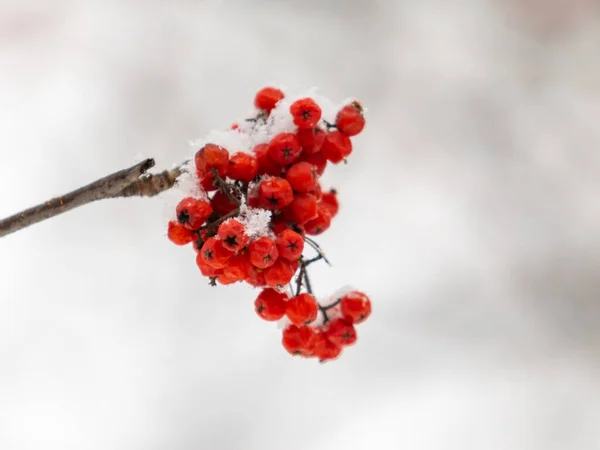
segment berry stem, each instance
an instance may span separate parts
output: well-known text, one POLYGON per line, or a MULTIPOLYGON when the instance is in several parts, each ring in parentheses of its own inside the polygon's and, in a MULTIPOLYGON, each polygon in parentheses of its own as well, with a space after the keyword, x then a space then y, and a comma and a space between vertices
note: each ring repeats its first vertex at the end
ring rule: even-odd
POLYGON ((223 194, 227 196, 228 200, 233 203, 237 206, 240 206, 240 200, 233 195, 231 191, 232 186, 223 179, 218 173, 217 169, 213 167, 212 171, 215 177, 214 184, 223 194))
POLYGON ((205 229, 214 230, 219 225, 230 218, 237 217, 240 213, 239 209, 236 208, 236 209, 218 219, 203 226, 198 230, 202 230, 205 229))
POLYGON ((312 239, 307 236, 304 236, 304 240, 311 246, 328 265, 331 266, 330 262, 325 255, 324 252, 318 244, 312 239))
POLYGON ((324 119, 323 120, 323 121, 328 131, 332 129, 337 129, 337 127, 336 125, 329 122, 324 119))

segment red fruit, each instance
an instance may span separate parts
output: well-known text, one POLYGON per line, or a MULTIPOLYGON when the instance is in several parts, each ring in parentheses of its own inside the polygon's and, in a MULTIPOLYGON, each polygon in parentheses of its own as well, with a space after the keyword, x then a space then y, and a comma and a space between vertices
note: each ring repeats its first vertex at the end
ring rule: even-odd
POLYGON ((280 90, 276 88, 272 87, 266 87, 259 90, 255 96, 254 103, 256 107, 265 111, 268 113, 275 107, 278 102, 284 98, 284 93, 280 90))
POLYGON ((326 134, 322 128, 318 127, 303 129, 299 129, 296 134, 301 145, 303 151, 303 155, 309 155, 320 151, 322 145, 324 141, 326 134))
POLYGON ((315 187, 308 192, 316 198, 317 202, 320 202, 322 198, 323 194, 321 186, 318 182, 315 187))
POLYGON ((340 347, 352 345, 356 342, 357 338, 356 331, 353 325, 344 319, 340 318, 334 320, 329 323, 325 334, 328 340, 340 347))
POLYGON ((185 227, 179 223, 175 221, 170 221, 168 225, 168 237, 174 244, 179 245, 185 245, 196 240, 197 237, 195 232, 185 227))
POLYGON ((265 279, 264 277, 264 273, 263 269, 253 268, 253 272, 251 274, 245 281, 249 284, 256 287, 262 287, 266 285, 265 279))
POLYGON ((306 293, 302 293, 292 298, 287 302, 286 314, 289 320, 295 325, 299 326, 311 323, 317 318, 318 310, 318 305, 315 299, 311 294, 306 293))
POLYGON ((353 136, 359 134, 365 126, 365 120, 362 113, 363 109, 359 102, 356 101, 341 108, 336 117, 336 125, 338 130, 348 136, 353 136))
POLYGON ((290 113, 292 114, 295 125, 302 129, 311 129, 316 126, 321 117, 322 111, 318 104, 312 98, 303 98, 293 102, 290 107, 290 113))
POLYGON ((262 290, 254 302, 256 311, 259 316, 265 320, 270 321, 275 321, 281 319, 284 315, 288 298, 287 294, 279 292, 271 288, 267 288, 262 290))
POLYGON ((318 177, 315 166, 307 162, 299 162, 292 165, 286 172, 286 179, 290 184, 294 191, 304 193, 309 191, 317 185, 318 177))
POLYGON ((227 285, 232 284, 240 280, 238 280, 230 277, 224 273, 223 274, 218 276, 216 280, 219 284, 223 285, 227 285))
POLYGON ((336 164, 348 157, 352 151, 352 144, 348 136, 338 131, 334 131, 327 134, 321 149, 321 152, 326 159, 336 164))
POLYGON ((274 210, 283 208, 291 203, 294 197, 292 189, 288 181, 282 178, 274 177, 267 180, 263 180, 258 187, 258 197, 260 205, 266 209, 274 210))
POLYGON ((294 273, 298 270, 299 266, 299 260, 294 260, 296 261, 290 261, 290 264, 292 268, 294 273))
POLYGON ((275 176, 279 176, 283 169, 281 165, 272 160, 270 156, 268 151, 269 147, 268 144, 258 144, 253 150, 257 160, 258 166, 258 171, 257 173, 261 175, 265 174, 275 176))
POLYGON ((317 333, 313 346, 312 354, 316 357, 322 362, 335 359, 339 356, 342 350, 341 347, 328 340, 324 333, 317 333))
POLYGON ((213 268, 220 269, 224 268, 233 254, 234 253, 223 246, 223 241, 215 237, 211 237, 205 241, 200 253, 205 263, 213 268))
POLYGON ((239 128, 239 124, 235 122, 231 124, 230 129, 233 130, 238 130, 239 128))
POLYGON ((322 152, 321 151, 308 155, 302 154, 298 159, 298 161, 304 161, 314 165, 316 168, 316 172, 318 176, 321 176, 324 172, 327 164, 327 160, 322 152))
POLYGON ((315 197, 311 194, 296 194, 291 204, 286 209, 286 211, 290 211, 291 219, 296 223, 301 225, 317 217, 318 212, 317 201, 315 197))
POLYGON ((224 247, 234 252, 241 250, 248 243, 249 237, 246 232, 246 228, 238 219, 229 219, 219 225, 218 232, 218 236, 223 242, 224 247))
POLYGON ((264 269, 274 264, 278 257, 278 250, 273 240, 267 237, 261 237, 252 241, 248 245, 248 253, 251 264, 259 269, 264 269))
POLYGON ((272 138, 268 146, 268 153, 271 159, 276 163, 283 166, 293 163, 301 153, 302 149, 299 141, 295 134, 291 133, 280 133, 272 138))
POLYGON ((216 191, 211 200, 212 209, 217 212, 219 216, 223 216, 231 212, 237 208, 237 205, 229 200, 227 196, 220 191, 216 191))
POLYGON ((251 264, 248 257, 247 253, 241 253, 231 257, 227 263, 223 270, 223 274, 229 278, 238 281, 244 281, 252 275, 254 268, 251 264))
POLYGON ((258 162, 256 157, 242 152, 237 152, 229 159, 228 177, 234 180, 240 180, 248 183, 254 179, 258 172, 258 162))
POLYGON ((317 333, 313 328, 305 326, 299 327, 295 325, 291 325, 284 329, 282 336, 282 344, 284 347, 290 354, 295 355, 311 356, 316 338, 317 333))
POLYGON ((371 303, 369 298, 364 293, 357 291, 353 291, 343 296, 340 302, 340 309, 344 318, 351 323, 358 324, 367 319, 371 313, 371 303))
POLYGON ((176 212, 179 223, 190 229, 194 230, 200 228, 208 218, 212 212, 212 207, 207 201, 195 199, 191 197, 187 197, 180 201, 176 208, 176 212))
POLYGON ((201 272, 203 276, 209 277, 218 276, 223 273, 223 269, 216 269, 208 265, 202 257, 202 253, 197 253, 196 258, 196 263, 201 272))
POLYGON ((317 213, 317 217, 309 221, 304 224, 305 228, 307 234, 312 235, 318 235, 322 233, 328 229, 331 223, 331 216, 328 210, 320 206, 319 205, 317 213))
POLYGON ((270 266, 264 270, 264 277, 266 285, 273 287, 278 287, 287 285, 290 282, 294 275, 295 271, 290 262, 284 259, 279 258, 270 266))
POLYGON ((196 171, 199 178, 212 173, 213 168, 217 170, 220 177, 225 177, 227 173, 229 165, 229 152, 225 149, 215 144, 208 143, 198 151, 195 156, 196 171))
POLYGON ((302 254, 304 247, 304 240, 301 235, 289 229, 285 229, 276 240, 276 244, 279 253, 279 257, 291 261, 298 260, 302 254))
POLYGON ((321 208, 328 210, 332 219, 338 212, 339 208, 339 204, 337 198, 337 191, 332 188, 329 192, 323 193, 320 203, 321 208))

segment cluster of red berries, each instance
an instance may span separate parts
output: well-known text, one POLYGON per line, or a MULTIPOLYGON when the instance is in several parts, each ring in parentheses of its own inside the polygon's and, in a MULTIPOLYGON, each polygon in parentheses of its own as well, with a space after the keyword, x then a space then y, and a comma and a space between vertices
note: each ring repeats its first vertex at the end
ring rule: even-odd
MULTIPOLYGON (((308 357, 313 356, 323 361, 337 357, 343 347, 356 342, 355 325, 366 319, 371 311, 370 299, 360 292, 347 293, 328 306, 319 305, 312 292, 307 270, 308 265, 325 257, 310 236, 318 235, 328 229, 339 208, 336 190, 323 192, 319 180, 328 163, 338 164, 352 153, 351 137, 361 132, 365 124, 362 107, 356 100, 344 106, 337 112, 334 124, 323 121, 321 107, 313 98, 297 99, 288 106, 294 126, 256 145, 249 152, 239 151, 230 154, 231 149, 212 143, 205 144, 194 156, 194 170, 202 195, 186 197, 176 206, 176 219, 168 224, 168 238, 178 246, 192 243, 197 253, 196 262, 201 273, 210 279, 212 285, 244 282, 263 289, 255 302, 256 313, 264 320, 275 321, 287 317, 290 323, 283 331, 283 346, 291 353, 308 357), (317 250, 318 256, 309 260, 303 258, 305 242, 317 250), (251 220, 258 214, 268 219, 265 227, 257 231, 251 220), (295 277, 296 295, 291 297, 285 291, 295 277), (308 292, 301 293, 302 285, 308 292)), ((279 89, 267 87, 260 90, 255 97, 255 106, 260 110, 255 117, 247 120, 254 127, 266 126, 273 111, 284 98, 284 93, 279 89)), ((231 133, 252 133, 255 128, 246 131, 237 124, 231 126, 231 133)))

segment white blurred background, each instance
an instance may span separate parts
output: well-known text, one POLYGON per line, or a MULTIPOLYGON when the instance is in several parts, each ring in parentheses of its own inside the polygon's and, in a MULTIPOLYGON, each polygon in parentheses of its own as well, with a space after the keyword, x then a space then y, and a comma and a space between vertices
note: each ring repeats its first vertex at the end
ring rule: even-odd
POLYGON ((600 448, 600 130, 600 6, 598 0, 289 0, 176 1, 106 0, 0 0, 0 216, 5 216, 152 156, 161 170, 186 158, 188 140, 228 125, 249 111, 255 90, 270 82, 297 88, 316 86, 335 102, 356 95, 368 109, 368 124, 348 165, 329 169, 324 185, 338 187, 343 208, 329 232, 320 239, 335 267, 314 271, 314 285, 323 296, 349 283, 372 294, 374 314, 359 330, 359 342, 336 361, 325 365, 289 357, 281 347, 279 329, 256 318, 252 303, 256 292, 245 286, 210 288, 195 267, 193 250, 170 245, 164 234, 164 199, 123 199, 92 204, 0 240, 0 450, 373 449, 450 449, 571 450, 600 448))

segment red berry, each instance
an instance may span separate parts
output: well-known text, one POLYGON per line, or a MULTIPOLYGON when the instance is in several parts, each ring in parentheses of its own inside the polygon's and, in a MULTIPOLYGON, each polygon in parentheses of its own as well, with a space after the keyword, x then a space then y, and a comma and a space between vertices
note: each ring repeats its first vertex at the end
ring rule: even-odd
POLYGON ((243 281, 250 277, 254 269, 249 260, 247 253, 239 253, 239 254, 232 256, 227 263, 223 270, 223 274, 229 278, 238 281, 243 281))
POLYGON ((371 313, 371 303, 369 298, 363 293, 358 291, 354 291, 343 296, 340 303, 340 309, 343 316, 346 320, 352 323, 357 324, 361 323, 369 317, 371 313))
POLYGON ((294 276, 295 270, 289 261, 284 259, 279 258, 270 266, 264 270, 264 277, 266 285, 273 287, 279 287, 287 285, 291 280, 294 276))
POLYGON ((316 198, 317 202, 320 202, 322 198, 323 194, 321 186, 318 182, 315 187, 308 192, 316 198))
POLYGON ((290 354, 295 355, 311 356, 316 338, 317 333, 313 328, 305 326, 299 327, 295 325, 291 325, 284 329, 282 336, 282 345, 290 354))
POLYGON ((318 310, 318 305, 315 299, 311 294, 306 293, 302 293, 292 298, 287 302, 286 314, 289 320, 295 325, 299 326, 311 323, 317 318, 318 310))
POLYGON ((228 177, 234 180, 239 180, 248 183, 254 179, 258 172, 258 162, 255 156, 241 152, 237 152, 229 159, 228 177))
POLYGON ((318 127, 303 129, 299 129, 296 134, 301 145, 303 151, 303 155, 309 155, 320 151, 322 145, 324 141, 326 134, 322 128, 318 127))
POLYGON ((349 156, 352 151, 352 144, 350 138, 337 130, 327 134, 327 135, 322 146, 321 151, 327 160, 337 164, 349 156))
POLYGON ((228 249, 235 252, 240 250, 248 244, 249 237, 246 232, 246 228, 238 219, 229 219, 220 224, 218 230, 218 236, 223 242, 223 246, 228 249))
POLYGON ((353 345, 357 339, 356 331, 353 325, 344 319, 340 318, 341 319, 336 319, 330 322, 325 332, 327 339, 339 347, 353 345))
POLYGON ((349 136, 353 136, 359 134, 363 129, 365 124, 365 120, 362 113, 363 109, 359 102, 356 101, 345 106, 337 113, 336 120, 336 125, 339 131, 349 136))
POLYGON ((312 235, 318 235, 322 233, 328 229, 331 223, 331 216, 328 210, 319 205, 316 218, 310 220, 304 224, 305 228, 307 234, 312 235))
POLYGON ((201 253, 197 253, 196 258, 196 263, 201 272, 203 276, 209 277, 218 276, 223 273, 223 269, 216 269, 208 265, 203 258, 201 253))
POLYGON ((284 98, 284 93, 280 90, 276 88, 272 87, 265 87, 258 91, 255 97, 254 103, 256 107, 265 111, 268 113, 275 107, 278 102, 284 98))
POLYGON ((291 261, 298 260, 302 254, 304 247, 304 240, 301 235, 289 229, 285 229, 276 240, 276 244, 279 252, 279 257, 291 261))
POLYGON ((324 173, 327 164, 327 160, 324 155, 321 151, 308 155, 302 154, 298 159, 298 161, 302 161, 307 162, 315 166, 317 175, 320 176, 324 173))
POLYGON ((211 237, 205 241, 200 253, 205 263, 213 268, 220 269, 224 268, 233 254, 234 253, 223 246, 223 241, 215 237, 211 237))
POLYGON ((220 275, 219 275, 216 280, 219 284, 223 285, 227 285, 235 283, 235 282, 240 281, 234 278, 232 278, 224 273, 220 275))
POLYGON ((200 228, 208 218, 212 212, 212 207, 207 201, 195 199, 191 197, 187 197, 180 201, 176 208, 176 212, 179 223, 190 229, 194 230, 200 228))
POLYGON ((307 162, 297 162, 288 169, 286 173, 286 179, 290 184, 294 191, 299 192, 308 192, 316 186, 318 179, 318 177, 315 166, 307 162))
POLYGON ((339 204, 337 198, 337 191, 331 189, 330 191, 322 194, 322 197, 320 202, 320 206, 324 209, 328 210, 332 218, 336 216, 338 212, 339 208, 339 204))
POLYGON ((199 178, 212 173, 213 168, 217 170, 219 176, 224 177, 227 173, 229 165, 229 152, 225 149, 215 144, 208 143, 196 153, 195 158, 196 170, 199 178))
POLYGON ((302 129, 306 128, 310 129, 316 126, 321 117, 322 110, 317 103, 311 98, 302 98, 292 103, 290 107, 290 113, 292 114, 295 125, 302 129))
POLYGON ((185 227, 179 223, 175 221, 170 221, 168 225, 168 237, 174 244, 179 245, 185 245, 196 240, 197 237, 195 232, 185 227))
POLYGON ((312 352, 313 356, 317 357, 321 362, 336 359, 340 354, 342 350, 341 347, 328 340, 324 333, 317 333, 314 343, 312 352))
POLYGON ((279 176, 283 170, 281 165, 272 160, 270 156, 268 151, 269 147, 268 144, 258 144, 253 150, 257 160, 258 166, 258 171, 257 173, 261 175, 265 174, 275 176, 279 176))
POLYGON ((317 201, 315 197, 311 194, 304 194, 296 194, 291 204, 285 209, 291 213, 291 219, 296 223, 301 225, 317 217, 318 212, 317 201))
POLYGON ((267 180, 263 180, 260 184, 258 190, 258 196, 260 205, 266 209, 274 210, 283 208, 291 203, 293 199, 293 191, 288 181, 282 178, 274 177, 267 180))
POLYGON ((262 287, 266 285, 265 279, 264 277, 264 273, 263 269, 253 268, 253 272, 251 274, 245 281, 249 284, 256 287, 262 287))
POLYGON ((273 240, 267 237, 261 237, 254 240, 249 243, 248 248, 249 259, 253 266, 264 269, 274 264, 278 257, 278 250, 273 240))
POLYGON ((216 191, 211 199, 211 203, 213 210, 217 212, 219 216, 223 216, 233 211, 237 208, 237 205, 228 199, 228 197, 220 191, 216 191))
POLYGON ((271 288, 266 288, 261 291, 255 301, 255 309, 258 315, 265 320, 270 321, 275 321, 281 319, 285 313, 288 297, 285 293, 281 293, 271 288))
POLYGON ((272 138, 268 146, 268 153, 271 159, 276 163, 282 165, 288 165, 294 162, 300 154, 302 150, 300 143, 295 134, 291 133, 280 133, 272 138))

